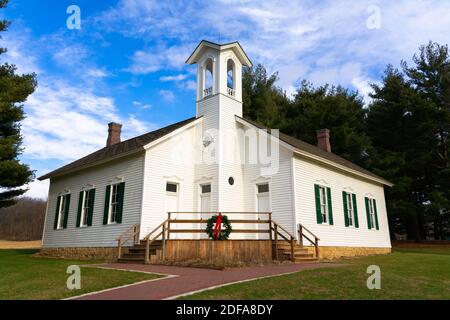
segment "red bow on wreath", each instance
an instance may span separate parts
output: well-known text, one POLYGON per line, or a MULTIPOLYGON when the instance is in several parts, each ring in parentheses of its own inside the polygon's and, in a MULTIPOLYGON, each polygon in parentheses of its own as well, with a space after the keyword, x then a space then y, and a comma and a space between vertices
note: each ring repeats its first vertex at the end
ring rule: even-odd
POLYGON ((221 232, 221 228, 222 222, 223 217, 221 213, 219 213, 216 220, 216 224, 213 231, 213 237, 217 239, 218 239, 221 232))

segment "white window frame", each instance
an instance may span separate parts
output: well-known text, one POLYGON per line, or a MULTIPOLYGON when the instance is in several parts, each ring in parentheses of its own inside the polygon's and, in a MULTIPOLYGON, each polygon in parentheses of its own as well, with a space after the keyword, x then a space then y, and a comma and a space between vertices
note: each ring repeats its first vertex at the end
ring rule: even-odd
POLYGON ((354 214, 353 197, 353 193, 346 192, 347 211, 348 217, 348 221, 349 227, 354 227, 354 214))
POLYGON ((60 195, 60 198, 58 211, 58 215, 57 230, 65 229, 64 228, 64 220, 65 208, 66 198, 68 194, 62 194, 64 195, 60 195))
POLYGON ((320 185, 319 186, 319 193, 320 203, 320 207, 322 218, 322 224, 329 224, 328 213, 328 202, 327 187, 320 185))
POLYGON ((117 224, 117 220, 116 222, 117 216, 117 209, 119 204, 118 193, 120 183, 110 184, 111 189, 110 190, 110 195, 108 210, 108 223, 109 225, 113 224, 117 224), (113 199, 114 191, 113 193, 115 187, 117 191, 117 201, 113 203, 112 201, 113 199), (115 216, 113 216, 113 211, 112 211, 114 203, 116 205, 115 207, 116 209, 115 216))
POLYGON ((369 214, 371 229, 376 229, 376 224, 374 207, 373 202, 374 204, 374 199, 372 198, 368 198, 369 210, 369 214))
POLYGON ((170 196, 177 196, 179 192, 180 184, 176 182, 170 181, 166 181, 165 188, 166 194, 170 196), (177 191, 175 192, 171 191, 167 191, 167 185, 169 184, 176 185, 176 189, 177 191))
POLYGON ((80 223, 80 227, 88 227, 88 223, 89 207, 89 198, 87 195, 94 189, 86 189, 88 190, 83 190, 83 195, 81 211, 80 223))

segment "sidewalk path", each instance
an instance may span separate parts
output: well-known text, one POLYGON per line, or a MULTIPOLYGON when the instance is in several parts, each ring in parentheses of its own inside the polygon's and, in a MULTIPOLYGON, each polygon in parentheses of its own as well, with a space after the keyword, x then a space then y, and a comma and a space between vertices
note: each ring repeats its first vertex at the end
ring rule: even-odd
POLYGON ((342 264, 326 263, 315 263, 272 265, 241 268, 234 268, 222 270, 214 270, 210 269, 156 265, 148 265, 114 263, 110 264, 99 265, 99 267, 110 268, 133 271, 139 271, 173 275, 173 277, 159 279, 159 280, 142 283, 86 295, 73 299, 94 300, 153 300, 166 299, 212 287, 219 286, 229 283, 238 282, 259 278, 298 272, 304 270, 340 266, 342 264))

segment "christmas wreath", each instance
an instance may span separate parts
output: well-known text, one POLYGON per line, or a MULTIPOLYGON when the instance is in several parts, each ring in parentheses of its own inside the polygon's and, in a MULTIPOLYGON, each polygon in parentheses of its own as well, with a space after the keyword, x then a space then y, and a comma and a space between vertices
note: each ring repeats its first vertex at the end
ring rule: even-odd
POLYGON ((232 227, 227 216, 222 216, 222 214, 217 215, 211 217, 211 218, 207 220, 206 232, 211 239, 215 240, 227 240, 232 230, 232 227), (224 227, 222 230, 222 223, 224 227))

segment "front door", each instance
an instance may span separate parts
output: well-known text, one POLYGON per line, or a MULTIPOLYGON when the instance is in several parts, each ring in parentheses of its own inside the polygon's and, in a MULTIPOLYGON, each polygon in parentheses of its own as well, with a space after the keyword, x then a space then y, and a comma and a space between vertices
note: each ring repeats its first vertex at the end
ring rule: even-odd
MULTIPOLYGON (((269 183, 264 183, 266 184, 258 184, 257 187, 257 211, 260 212, 270 212, 271 210, 270 200, 269 183)), ((268 228, 266 224, 259 224, 255 227, 258 229, 267 229, 268 228)), ((262 214, 258 216, 261 220, 265 220, 269 218, 267 214, 262 214)), ((260 234, 258 234, 259 238, 260 234)))
POLYGON ((202 212, 209 213, 211 210, 211 185, 209 184, 205 184, 207 185, 201 185, 201 190, 200 199, 201 203, 200 210, 202 212))

